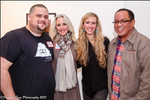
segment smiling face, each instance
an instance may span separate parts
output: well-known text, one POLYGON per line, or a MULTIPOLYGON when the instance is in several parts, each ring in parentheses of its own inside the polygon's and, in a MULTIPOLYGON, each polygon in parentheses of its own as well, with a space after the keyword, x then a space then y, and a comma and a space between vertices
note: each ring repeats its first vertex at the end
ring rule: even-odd
POLYGON ((64 18, 60 17, 61 18, 57 18, 56 23, 56 29, 59 34, 63 36, 67 34, 69 29, 68 30, 68 25, 64 22, 64 18))
POLYGON ((86 19, 82 26, 84 28, 82 29, 86 29, 85 30, 88 35, 93 35, 94 31, 95 32, 97 25, 96 21, 97 23, 96 17, 91 17, 87 19, 86 19))
MULTIPOLYGON (((114 28, 118 35, 118 37, 119 35, 124 43, 125 41, 128 37, 129 37, 133 30, 135 22, 135 20, 130 21, 123 23, 125 24, 122 23, 114 24, 114 28)), ((116 13, 114 20, 115 22, 120 21, 130 20, 129 16, 127 11, 120 11, 116 13)))
POLYGON ((35 10, 33 14, 29 15, 28 19, 29 17, 29 23, 30 29, 34 32, 40 31, 41 33, 41 31, 45 31, 48 26, 48 19, 49 17, 47 9, 46 9, 42 7, 35 7, 35 10))

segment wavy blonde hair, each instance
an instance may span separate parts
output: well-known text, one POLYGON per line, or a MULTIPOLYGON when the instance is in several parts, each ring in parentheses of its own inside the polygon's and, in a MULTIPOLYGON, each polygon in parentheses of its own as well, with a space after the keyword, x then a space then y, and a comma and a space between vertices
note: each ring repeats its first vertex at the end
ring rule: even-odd
POLYGON ((102 66, 100 67, 105 68, 106 66, 106 59, 107 55, 105 51, 104 41, 104 37, 102 33, 102 29, 99 18, 98 17, 95 13, 89 12, 90 13, 86 13, 82 18, 80 23, 79 30, 78 40, 76 44, 77 53, 77 57, 76 60, 78 60, 80 64, 86 66, 87 64, 88 58, 89 60, 88 53, 88 39, 86 35, 86 34, 85 30, 83 33, 83 28, 82 26, 87 19, 91 17, 96 17, 97 21, 97 31, 98 32, 94 33, 94 50, 97 57, 97 59, 99 62, 99 66, 102 66))
POLYGON ((71 22, 68 17, 64 14, 60 14, 56 16, 53 21, 50 29, 50 33, 49 33, 51 38, 53 39, 51 40, 54 40, 58 34, 57 30, 56 29, 56 20, 61 17, 65 20, 63 21, 67 24, 69 31, 73 34, 71 35, 72 37, 72 41, 74 42, 78 41, 77 40, 75 36, 75 33, 74 28, 71 22))

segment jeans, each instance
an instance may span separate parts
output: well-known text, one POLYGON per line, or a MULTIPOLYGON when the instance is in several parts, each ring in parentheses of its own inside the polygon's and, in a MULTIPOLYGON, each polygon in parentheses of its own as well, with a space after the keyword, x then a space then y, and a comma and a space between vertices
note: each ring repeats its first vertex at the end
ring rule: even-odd
POLYGON ((107 89, 104 89, 100 91, 97 91, 95 95, 92 97, 87 96, 83 90, 83 96, 84 100, 106 100, 107 99, 108 91, 107 89))

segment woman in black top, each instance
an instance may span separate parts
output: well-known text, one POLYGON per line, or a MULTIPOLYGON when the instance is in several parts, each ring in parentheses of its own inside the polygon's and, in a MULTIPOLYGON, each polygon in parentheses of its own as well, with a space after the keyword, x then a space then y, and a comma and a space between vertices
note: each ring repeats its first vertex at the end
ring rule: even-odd
POLYGON ((108 92, 107 87, 107 70, 106 68, 107 50, 109 42, 109 40, 108 38, 103 36, 100 21, 97 15, 94 13, 89 12, 82 17, 79 29, 79 33, 77 45, 76 44, 77 50, 77 62, 78 68, 82 67, 82 74, 83 78, 82 80, 83 90, 83 94, 84 100, 106 100, 108 92))

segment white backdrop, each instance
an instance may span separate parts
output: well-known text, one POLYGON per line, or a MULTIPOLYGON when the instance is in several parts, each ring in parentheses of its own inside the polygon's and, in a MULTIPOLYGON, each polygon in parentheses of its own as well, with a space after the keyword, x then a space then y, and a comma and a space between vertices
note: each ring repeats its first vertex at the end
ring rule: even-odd
MULTIPOLYGON (((38 3, 44 4, 48 9, 49 11, 49 13, 54 13, 58 14, 62 13, 67 15, 70 19, 75 29, 76 34, 75 32, 76 37, 78 37, 78 30, 79 26, 82 16, 86 14, 88 12, 92 12, 96 13, 99 17, 101 22, 103 33, 106 36, 111 40, 117 35, 114 30, 112 22, 113 22, 115 12, 119 9, 122 8, 127 8, 133 11, 135 15, 135 19, 136 21, 135 26, 139 32, 140 32, 150 38, 150 1, 1 1, 1 37, 7 32, 14 29, 19 28, 26 25, 26 13, 28 13, 31 6, 38 3)), ((80 92, 82 95, 82 88, 81 81, 82 77, 81 73, 81 69, 79 69, 78 72, 78 78, 80 86, 80 92)))

